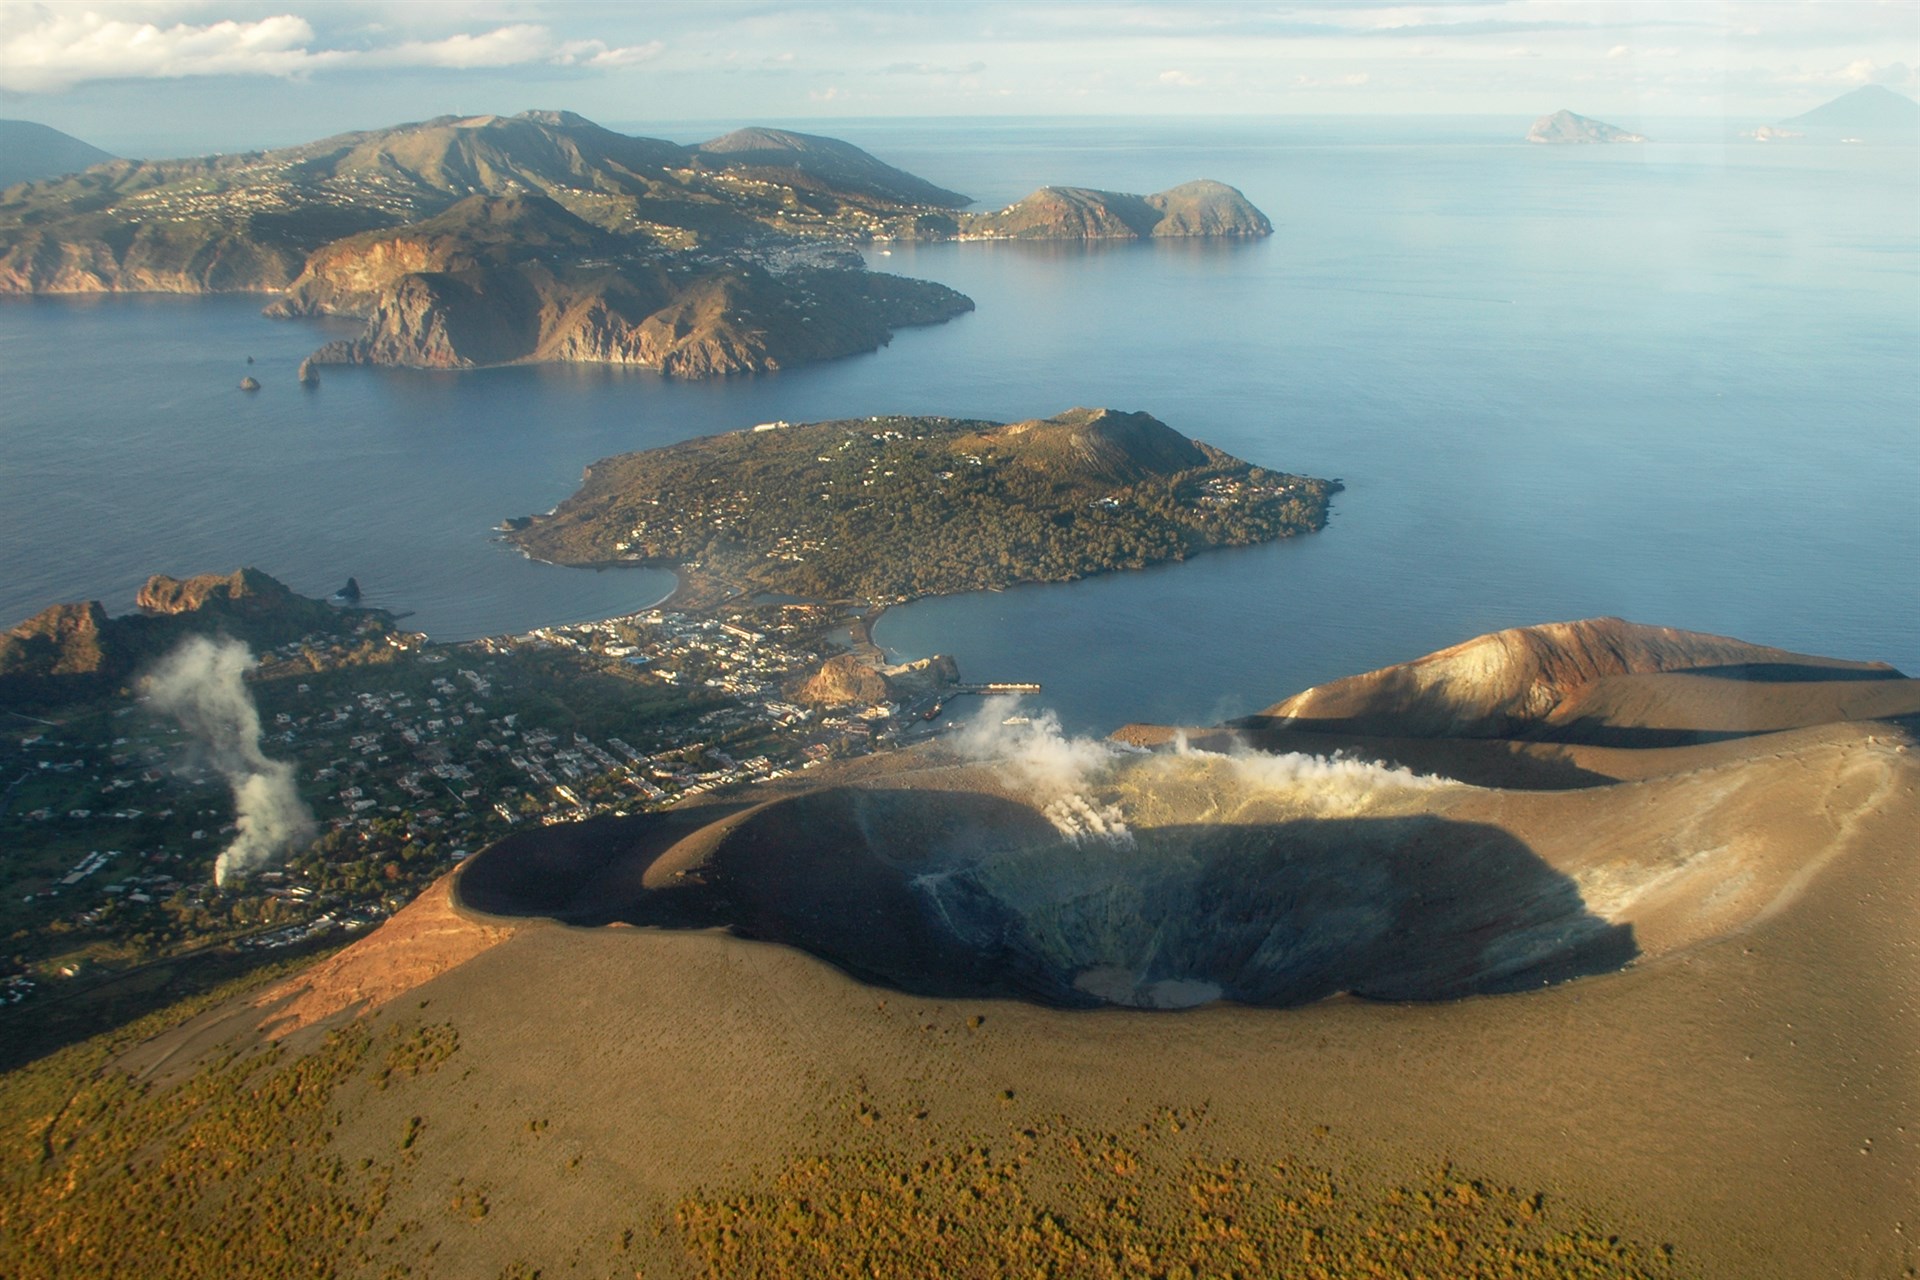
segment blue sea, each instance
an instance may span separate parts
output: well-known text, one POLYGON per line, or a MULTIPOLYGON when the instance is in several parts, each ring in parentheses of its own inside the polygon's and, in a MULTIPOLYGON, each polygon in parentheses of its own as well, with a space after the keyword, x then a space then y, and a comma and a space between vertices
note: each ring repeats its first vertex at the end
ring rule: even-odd
POLYGON ((121 611, 145 577, 256 565, 315 595, 357 576, 373 603, 412 613, 408 624, 449 640, 628 612, 671 588, 661 572, 569 570, 530 563, 494 539, 501 518, 552 508, 595 458, 763 422, 906 412, 1021 419, 1086 404, 1141 410, 1258 464, 1344 480, 1328 529, 1315 536, 1082 582, 924 601, 888 612, 875 637, 902 658, 953 652, 968 678, 1036 680, 1069 727, 1100 732, 1128 720, 1212 723, 1340 675, 1406 659, 1502 626, 1606 614, 1920 670, 1920 169, 1910 149, 1762 146, 1679 121, 1646 146, 1547 148, 1519 143, 1526 120, 1292 121, 1007 121, 811 124, 994 208, 1047 181, 1147 192, 1205 175, 1237 185, 1275 221, 1274 237, 1250 244, 889 246, 870 255, 875 268, 942 281, 974 297, 978 311, 942 327, 902 332, 880 353, 766 377, 692 385, 601 367, 471 372, 330 371, 311 393, 295 385, 296 363, 334 329, 260 317, 261 298, 22 299, 0 305, 0 625, 62 600, 96 598, 121 611))

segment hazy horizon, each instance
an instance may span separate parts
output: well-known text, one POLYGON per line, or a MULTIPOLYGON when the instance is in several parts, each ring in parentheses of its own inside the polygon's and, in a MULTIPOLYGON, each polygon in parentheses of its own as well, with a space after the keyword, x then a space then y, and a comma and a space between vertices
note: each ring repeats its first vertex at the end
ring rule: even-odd
POLYGON ((1568 0, 1456 0, 1435 4, 1008 4, 718 3, 691 9, 516 0, 410 7, 374 0, 327 6, 133 0, 89 5, 15 4, 0 10, 0 116, 43 123, 121 155, 158 156, 267 148, 437 116, 564 108, 611 125, 728 121, 819 129, 832 122, 988 118, 1103 118, 1532 117, 1563 108, 1636 128, 1654 120, 1720 121, 1746 127, 1790 117, 1863 85, 1879 84, 1912 96, 1920 86, 1920 7, 1851 2, 1786 6, 1742 1, 1659 12, 1646 5, 1568 0))

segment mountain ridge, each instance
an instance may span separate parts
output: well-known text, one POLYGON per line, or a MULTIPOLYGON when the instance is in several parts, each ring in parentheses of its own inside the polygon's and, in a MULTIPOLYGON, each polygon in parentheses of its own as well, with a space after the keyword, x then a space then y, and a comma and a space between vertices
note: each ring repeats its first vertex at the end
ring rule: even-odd
POLYGON ((1029 205, 1014 216, 962 212, 967 198, 904 172, 840 139, 750 127, 692 146, 619 134, 568 111, 530 111, 515 115, 445 116, 263 152, 167 161, 115 161, 72 176, 18 186, 0 196, 0 293, 257 292, 281 294, 266 309, 273 316, 351 315, 369 320, 361 338, 324 345, 313 361, 456 369, 530 361, 592 361, 637 365, 682 378, 763 372, 877 349, 902 325, 939 323, 972 308, 970 300, 934 283, 868 275, 855 244, 956 238, 1269 235, 1271 224, 1233 188, 1203 180, 1147 197, 1076 189, 1077 218, 1029 205))

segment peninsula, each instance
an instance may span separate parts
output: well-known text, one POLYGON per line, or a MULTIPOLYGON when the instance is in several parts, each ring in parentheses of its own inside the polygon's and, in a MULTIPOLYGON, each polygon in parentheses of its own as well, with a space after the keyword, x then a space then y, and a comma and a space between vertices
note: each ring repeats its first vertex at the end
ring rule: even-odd
POLYGON ((506 536, 530 556, 564 564, 640 563, 690 569, 739 589, 787 592, 815 598, 883 602, 1039 581, 1060 581, 1186 557, 1205 548, 1250 544, 1321 529, 1338 482, 1266 470, 1186 437, 1148 414, 1082 407, 1050 418, 1012 424, 934 417, 880 417, 796 425, 778 423, 606 459, 588 468, 581 488, 550 514, 509 520, 506 536))
POLYGON ((758 372, 877 349, 901 326, 939 323, 972 309, 972 301, 942 285, 869 272, 856 246, 898 240, 1037 238, 1065 240, 1268 236, 1272 224, 1233 187, 1202 180, 1150 195, 1049 187, 999 212, 964 212, 968 198, 893 167, 842 140, 754 127, 692 146, 616 133, 566 111, 532 111, 513 116, 445 117, 265 152, 169 161, 111 161, 72 175, 19 185, 0 195, 0 293, 253 292, 280 294, 267 310, 275 316, 343 315, 368 321, 364 334, 316 350, 312 362, 451 368, 548 361, 620 363, 689 378, 758 372))

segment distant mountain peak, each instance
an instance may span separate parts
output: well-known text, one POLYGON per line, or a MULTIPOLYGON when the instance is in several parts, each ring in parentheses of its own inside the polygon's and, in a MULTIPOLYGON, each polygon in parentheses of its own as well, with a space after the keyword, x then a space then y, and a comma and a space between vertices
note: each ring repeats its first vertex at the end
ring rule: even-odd
POLYGON ((1882 85, 1866 85, 1780 123, 1779 129, 1793 131, 1816 137, 1823 135, 1845 135, 1872 142, 1905 142, 1920 136, 1920 103, 1882 85))
POLYGON ((24 182, 76 172, 116 158, 109 153, 46 125, 22 120, 0 120, 0 189, 24 182))
POLYGON ((568 110, 536 109, 522 112, 511 118, 556 128, 586 128, 599 129, 603 127, 579 114, 568 110))

